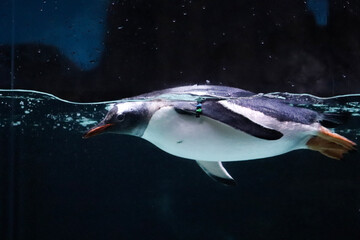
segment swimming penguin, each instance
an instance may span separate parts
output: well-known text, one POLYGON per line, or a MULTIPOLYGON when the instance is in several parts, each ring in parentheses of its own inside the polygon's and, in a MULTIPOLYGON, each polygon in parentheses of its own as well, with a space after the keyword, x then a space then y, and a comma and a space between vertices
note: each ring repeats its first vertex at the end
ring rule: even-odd
POLYGON ((319 113, 312 110, 293 106, 285 101, 280 99, 235 88, 220 86, 201 85, 167 89, 141 95, 115 104, 100 123, 88 131, 83 137, 88 138, 103 133, 127 134, 142 138, 152 143, 164 151, 179 157, 195 160, 198 164, 210 177, 227 185, 235 185, 235 181, 222 165, 222 161, 236 161, 257 159, 275 156, 299 149, 308 149, 317 151, 328 157, 335 159, 341 159, 344 153, 355 149, 356 144, 344 137, 332 132, 322 125, 326 123, 340 123, 341 115, 319 113))

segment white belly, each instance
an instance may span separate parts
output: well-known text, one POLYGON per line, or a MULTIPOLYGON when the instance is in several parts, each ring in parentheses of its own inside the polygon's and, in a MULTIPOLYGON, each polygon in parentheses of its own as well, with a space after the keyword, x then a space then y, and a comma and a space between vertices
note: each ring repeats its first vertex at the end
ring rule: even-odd
POLYGON ((310 132, 315 132, 316 126, 309 127, 308 125, 296 124, 286 122, 274 130, 280 130, 285 135, 277 140, 263 140, 245 133, 237 130, 227 125, 223 124, 204 116, 197 117, 178 113, 171 107, 164 107, 155 113, 151 119, 145 132, 142 137, 168 153, 181 157, 195 160, 210 161, 233 161, 248 160, 269 157, 282 154, 297 149, 306 148, 305 144, 311 136, 310 132), (288 124, 292 124, 292 126, 285 126, 288 124), (303 127, 303 132, 300 128, 303 127))

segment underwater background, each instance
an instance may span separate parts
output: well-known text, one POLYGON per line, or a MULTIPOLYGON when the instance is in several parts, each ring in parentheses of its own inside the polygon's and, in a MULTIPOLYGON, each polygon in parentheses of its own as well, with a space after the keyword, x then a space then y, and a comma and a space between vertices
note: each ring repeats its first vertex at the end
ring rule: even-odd
MULTIPOLYGON (((264 239, 360 239, 360 172, 359 153, 348 154, 343 161, 331 160, 315 152, 299 150, 280 156, 252 161, 233 162, 223 164, 238 183, 236 187, 226 187, 213 181, 192 161, 171 156, 145 141, 134 137, 109 134, 86 140, 82 139, 83 133, 103 117, 112 101, 160 89, 185 85, 210 84, 230 86, 257 92, 277 92, 308 93, 323 97, 350 94, 358 100, 360 91, 360 2, 335 0, 277 1, 246 0, 230 1, 169 1, 45 0, 41 1, 6 0, 0 2, 0 150, 0 239, 264 239), (9 91, 9 89, 25 89, 25 91, 9 91)), ((336 131, 359 144, 360 129, 359 116, 359 101, 355 99, 350 106, 324 108, 328 111, 350 111, 355 115, 336 131)))

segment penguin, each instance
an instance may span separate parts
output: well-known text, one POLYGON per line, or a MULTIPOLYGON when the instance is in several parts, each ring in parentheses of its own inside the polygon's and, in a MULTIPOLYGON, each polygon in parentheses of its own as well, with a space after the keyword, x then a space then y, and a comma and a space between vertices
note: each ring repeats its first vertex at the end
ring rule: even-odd
POLYGON ((84 134, 83 138, 89 138, 104 133, 127 134, 145 139, 167 153, 183 158, 195 160, 202 170, 213 179, 226 185, 236 185, 235 181, 223 166, 222 162, 260 159, 280 155, 297 149, 307 149, 317 151, 330 158, 341 160, 344 154, 355 149, 356 143, 326 128, 327 123, 338 124, 342 121, 343 115, 321 113, 313 110, 296 106, 280 99, 235 88, 222 86, 196 85, 161 90, 126 99, 115 104, 102 121, 84 134))

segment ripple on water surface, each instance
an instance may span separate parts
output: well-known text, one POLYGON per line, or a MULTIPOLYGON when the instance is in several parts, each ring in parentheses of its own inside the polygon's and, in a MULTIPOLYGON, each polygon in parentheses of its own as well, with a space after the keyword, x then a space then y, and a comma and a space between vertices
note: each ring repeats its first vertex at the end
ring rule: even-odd
MULTIPOLYGON (((101 120, 116 102, 125 101, 152 101, 160 99, 171 101, 199 101, 199 95, 186 94, 179 92, 160 95, 155 98, 145 97, 120 100, 103 102, 83 103, 73 102, 61 99, 51 94, 29 90, 0 90, 0 128, 11 126, 27 130, 46 131, 53 129, 62 129, 65 131, 75 131, 80 133, 84 132, 101 120)), ((356 138, 360 135, 360 123, 359 119, 360 113, 360 94, 356 94, 336 96, 328 98, 322 98, 307 94, 296 94, 275 92, 275 93, 260 94, 247 97, 245 98, 252 98, 258 96, 262 96, 272 98, 276 98, 291 105, 312 109, 322 112, 327 112, 338 113, 346 111, 352 113, 352 120, 346 124, 335 130, 343 134, 351 135, 356 138)), ((217 96, 207 95, 201 95, 202 100, 218 98, 217 96)), ((227 99, 222 96, 221 99, 227 99)))

